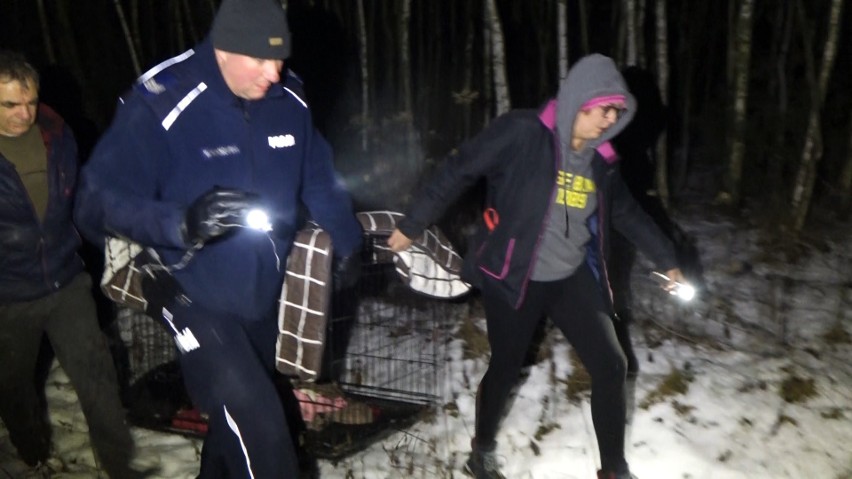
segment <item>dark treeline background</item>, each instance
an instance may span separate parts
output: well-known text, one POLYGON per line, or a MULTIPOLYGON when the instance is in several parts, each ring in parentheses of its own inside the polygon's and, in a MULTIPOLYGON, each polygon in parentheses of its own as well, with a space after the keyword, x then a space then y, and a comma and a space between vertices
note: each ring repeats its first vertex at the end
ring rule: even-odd
MULTIPOLYGON (((564 67, 583 55, 596 51, 613 57, 626 72, 642 107, 631 132, 635 166, 644 166, 663 206, 674 209, 696 201, 698 192, 729 212, 763 221, 782 236, 800 238, 816 220, 844 218, 849 213, 852 176, 852 127, 850 123, 852 54, 852 15, 844 0, 736 0, 701 2, 658 0, 284 0, 293 34, 293 54, 286 65, 302 77, 317 125, 335 147, 338 167, 351 187, 360 208, 402 207, 420 178, 459 143, 481 130, 493 117, 508 108, 536 108, 556 93, 564 67)), ((205 36, 220 0, 2 0, 0 7, 0 46, 23 51, 42 72, 42 99, 59 110, 76 130, 84 155, 109 123, 119 96, 141 72, 195 44, 205 36)))

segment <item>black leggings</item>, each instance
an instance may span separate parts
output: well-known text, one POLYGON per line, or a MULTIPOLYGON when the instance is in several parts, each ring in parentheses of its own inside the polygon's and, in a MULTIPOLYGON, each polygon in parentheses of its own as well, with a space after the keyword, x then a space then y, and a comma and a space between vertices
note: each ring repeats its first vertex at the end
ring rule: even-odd
POLYGON ((546 315, 561 330, 576 352, 590 375, 592 384, 591 409, 603 469, 614 471, 625 470, 627 466, 624 456, 626 359, 618 343, 611 319, 605 312, 605 307, 599 285, 588 266, 584 265, 569 278, 551 282, 530 282, 522 307, 517 310, 486 287, 483 293, 491 355, 488 369, 479 386, 477 397, 476 432, 475 444, 483 448, 491 448, 495 444, 496 434, 512 389, 517 382, 531 340, 540 320, 546 315))

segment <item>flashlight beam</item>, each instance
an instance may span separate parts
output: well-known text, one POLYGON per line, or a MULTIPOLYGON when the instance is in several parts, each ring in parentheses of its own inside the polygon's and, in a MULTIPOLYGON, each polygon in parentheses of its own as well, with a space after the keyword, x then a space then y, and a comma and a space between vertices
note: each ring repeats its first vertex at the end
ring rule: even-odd
MULTIPOLYGON (((690 301, 695 297, 696 291, 694 287, 686 283, 678 282, 674 281, 675 287, 668 291, 670 294, 675 295, 683 301, 690 301)), ((667 275, 660 273, 656 271, 652 271, 651 274, 654 279, 663 287, 672 281, 667 275)))

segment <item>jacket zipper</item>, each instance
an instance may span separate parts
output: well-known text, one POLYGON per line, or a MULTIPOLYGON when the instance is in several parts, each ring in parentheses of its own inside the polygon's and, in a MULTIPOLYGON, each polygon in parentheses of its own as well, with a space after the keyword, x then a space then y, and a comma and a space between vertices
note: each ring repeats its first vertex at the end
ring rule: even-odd
MULTIPOLYGON (((554 177, 553 186, 549 198, 548 206, 545 212, 535 245, 533 249, 531 259, 525 276, 521 286, 520 294, 514 308, 519 309, 523 303, 530 278, 536 263, 537 254, 549 223, 550 212, 554 206, 558 188, 554 177)), ((561 153, 559 149, 559 140, 555 130, 550 130, 551 137, 554 154, 554 173, 558 175, 558 169, 561 164, 561 153)))

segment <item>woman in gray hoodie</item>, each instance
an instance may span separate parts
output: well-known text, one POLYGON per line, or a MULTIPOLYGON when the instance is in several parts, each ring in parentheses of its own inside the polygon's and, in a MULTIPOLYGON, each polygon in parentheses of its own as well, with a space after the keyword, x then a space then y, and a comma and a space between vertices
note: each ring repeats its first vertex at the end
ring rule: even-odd
POLYGON ((465 471, 478 479, 504 479, 495 456, 497 430, 539 320, 547 315, 572 345, 592 378, 591 409, 601 460, 598 479, 632 479, 624 454, 626 358, 618 343, 611 318, 614 313, 606 266, 609 251, 608 230, 613 227, 629 239, 671 279, 664 287, 671 290, 684 279, 676 261, 673 245, 630 195, 619 174, 615 152, 609 142, 634 116, 636 103, 612 59, 596 53, 578 60, 561 84, 557 97, 539 110, 514 110, 496 119, 483 132, 460 147, 456 157, 446 163, 417 194, 387 244, 395 251, 405 250, 463 191, 484 176, 486 180, 486 209, 465 259, 463 278, 480 289, 484 303, 491 355, 487 371, 478 387, 475 435, 465 471))

